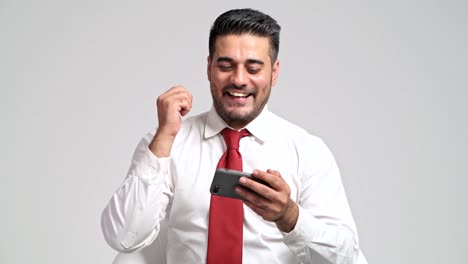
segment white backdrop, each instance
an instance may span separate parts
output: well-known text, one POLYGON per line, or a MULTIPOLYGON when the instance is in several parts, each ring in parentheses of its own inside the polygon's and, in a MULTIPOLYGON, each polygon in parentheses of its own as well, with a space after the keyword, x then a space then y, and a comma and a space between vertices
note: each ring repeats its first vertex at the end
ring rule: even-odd
POLYGON ((156 125, 155 98, 174 84, 184 84, 194 95, 193 114, 209 109, 211 102, 205 70, 209 27, 219 14, 231 8, 250 7, 262 10, 276 18, 283 28, 280 51, 281 69, 279 82, 273 90, 269 106, 276 113, 302 126, 325 140, 336 156, 360 235, 362 249, 371 263, 387 264, 440 263, 462 264, 468 248, 468 218, 466 200, 468 141, 467 107, 468 91, 468 5, 466 1, 315 1, 273 3, 273 1, 238 1, 234 4, 172 1, 119 0, 69 1, 0 0, 0 112, 2 124, 0 131, 1 201, 0 263, 110 263, 116 254, 104 241, 100 228, 100 214, 112 194, 124 178, 135 146, 141 137, 156 125))

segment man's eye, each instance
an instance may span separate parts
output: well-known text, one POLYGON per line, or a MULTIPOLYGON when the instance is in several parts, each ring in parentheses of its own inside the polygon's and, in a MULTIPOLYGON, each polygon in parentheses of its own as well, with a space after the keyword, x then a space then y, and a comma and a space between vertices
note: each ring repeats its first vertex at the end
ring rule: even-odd
POLYGON ((251 74, 255 74, 261 71, 261 69, 259 68, 248 68, 247 71, 251 74))
POLYGON ((218 65, 218 68, 222 71, 228 71, 232 69, 232 66, 228 65, 218 65))

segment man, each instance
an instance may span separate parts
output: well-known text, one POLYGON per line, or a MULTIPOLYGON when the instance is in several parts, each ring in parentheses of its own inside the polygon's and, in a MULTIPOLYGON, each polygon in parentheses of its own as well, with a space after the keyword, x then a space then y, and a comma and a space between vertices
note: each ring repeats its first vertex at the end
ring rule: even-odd
POLYGON ((280 26, 269 16, 251 9, 240 9, 226 12, 217 18, 210 31, 207 73, 214 105, 210 111, 181 121, 181 117, 191 111, 192 95, 182 86, 173 87, 158 97, 157 106, 159 124, 156 130, 143 138, 136 149, 128 174, 123 184, 116 192, 102 214, 102 227, 105 238, 111 247, 122 252, 132 252, 150 245, 158 235, 161 221, 167 222, 165 261, 171 263, 355 263, 359 256, 358 237, 336 163, 330 151, 322 141, 270 112, 266 106, 272 86, 276 83, 280 67, 278 59, 280 26), (268 186, 242 176, 235 190, 243 199, 220 198, 211 194, 209 189, 217 166, 225 168, 234 159, 240 163, 238 168, 264 181, 268 186), (228 135, 235 135, 237 143, 232 143, 228 135))

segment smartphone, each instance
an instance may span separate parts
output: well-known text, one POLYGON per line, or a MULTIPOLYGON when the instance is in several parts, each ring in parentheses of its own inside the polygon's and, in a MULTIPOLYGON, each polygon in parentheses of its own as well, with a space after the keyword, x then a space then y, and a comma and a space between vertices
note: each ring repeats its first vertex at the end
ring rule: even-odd
POLYGON ((233 170, 225 169, 217 169, 214 176, 210 189, 210 191, 213 195, 217 195, 227 197, 238 199, 242 199, 242 197, 238 195, 235 191, 235 187, 239 184, 239 178, 243 176, 263 184, 269 186, 265 181, 255 178, 252 174, 233 170))

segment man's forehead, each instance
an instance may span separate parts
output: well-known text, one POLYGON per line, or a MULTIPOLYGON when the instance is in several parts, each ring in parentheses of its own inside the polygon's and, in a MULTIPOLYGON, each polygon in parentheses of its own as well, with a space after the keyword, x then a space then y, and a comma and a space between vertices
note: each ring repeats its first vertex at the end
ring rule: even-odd
POLYGON ((214 58, 223 57, 227 57, 236 60, 240 59, 244 60, 249 59, 266 60, 269 56, 269 51, 270 45, 268 37, 263 37, 250 34, 241 34, 237 35, 231 34, 217 37, 215 44, 215 53, 213 54, 214 58))

